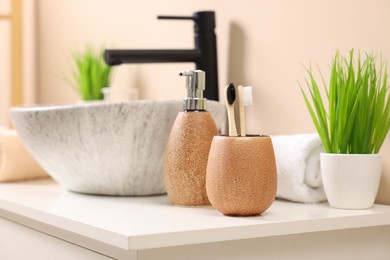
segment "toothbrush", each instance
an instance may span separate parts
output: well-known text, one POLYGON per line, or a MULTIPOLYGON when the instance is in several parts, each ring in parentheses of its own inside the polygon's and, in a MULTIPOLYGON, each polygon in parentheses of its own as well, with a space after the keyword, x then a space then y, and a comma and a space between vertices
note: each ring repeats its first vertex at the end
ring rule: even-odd
POLYGON ((253 104, 252 88, 251 86, 247 86, 243 87, 244 86, 238 86, 238 100, 239 104, 240 122, 240 136, 246 136, 245 117, 245 111, 244 106, 248 106, 253 104))
POLYGON ((236 92, 235 87, 233 83, 230 83, 229 85, 225 87, 225 102, 228 114, 228 118, 229 136, 238 136, 236 127, 234 111, 234 103, 236 99, 236 92))

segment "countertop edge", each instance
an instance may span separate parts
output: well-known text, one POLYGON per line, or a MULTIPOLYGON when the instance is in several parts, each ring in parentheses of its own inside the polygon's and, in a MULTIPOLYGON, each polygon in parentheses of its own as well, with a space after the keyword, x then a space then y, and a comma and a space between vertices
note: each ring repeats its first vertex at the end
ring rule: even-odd
POLYGON ((0 217, 27 227, 50 236, 60 239, 79 246, 87 248, 105 255, 109 252, 114 256, 119 258, 128 255, 129 250, 128 245, 128 238, 114 233, 90 226, 84 223, 80 223, 56 216, 55 218, 47 217, 47 214, 32 208, 26 209, 24 205, 20 205, 6 201, 0 198, 0 217), (98 237, 103 237, 106 239, 97 239, 96 236, 91 236, 91 233, 95 233, 97 232, 102 234, 98 237), (26 211, 28 211, 28 216, 26 216, 26 211))
POLYGON ((188 231, 165 234, 142 235, 129 238, 129 250, 137 250, 177 246, 206 243, 219 242, 235 240, 259 238, 309 233, 316 232, 336 231, 338 230, 358 228, 367 228, 377 226, 381 226, 390 225, 390 210, 388 213, 380 214, 355 216, 351 217, 340 217, 325 219, 306 220, 280 223, 273 223, 265 225, 255 225, 235 227, 225 228, 220 228, 204 230, 188 231))
POLYGON ((390 225, 390 206, 376 204, 369 210, 338 210, 330 208, 327 203, 309 204, 294 203, 285 201, 276 201, 262 216, 253 218, 226 217, 219 213, 208 208, 191 209, 155 203, 155 198, 151 197, 142 199, 120 198, 120 203, 112 208, 107 203, 118 202, 115 198, 84 197, 78 195, 68 194, 57 184, 45 182, 37 187, 28 183, 6 186, 0 198, 0 217, 4 218, 57 238, 105 254, 109 253, 116 257, 127 255, 132 251, 137 250, 215 242, 287 235, 347 229, 390 225), (90 216, 80 218, 80 214, 62 214, 59 208, 70 203, 75 210, 84 209, 90 202, 94 203, 95 209, 90 216), (122 222, 116 223, 117 218, 112 217, 123 214, 122 208, 133 205, 140 206, 138 213, 138 222, 129 227, 127 218, 132 216, 132 208, 128 209, 126 217, 119 218, 122 222), (156 219, 159 215, 153 215, 156 206, 159 210, 162 219, 154 228, 146 228, 137 229, 137 225, 147 225, 156 219), (100 207, 108 207, 110 214, 106 214, 100 221, 92 221, 96 213, 101 212, 100 207), (175 224, 179 217, 186 219, 181 224, 175 224), (105 225, 108 221, 113 221, 114 225, 105 225), (59 198, 64 199, 66 203, 59 203, 59 198), (31 195, 33 191, 37 194, 36 199, 31 195), (35 187, 30 190, 30 194, 25 192, 31 187, 35 187), (202 221, 211 221, 204 225, 202 221))

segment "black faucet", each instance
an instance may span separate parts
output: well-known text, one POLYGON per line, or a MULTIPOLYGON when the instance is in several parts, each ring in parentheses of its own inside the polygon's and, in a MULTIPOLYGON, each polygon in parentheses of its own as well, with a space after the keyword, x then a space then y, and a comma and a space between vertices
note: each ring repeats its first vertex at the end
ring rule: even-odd
POLYGON ((203 11, 199 12, 195 12, 192 16, 158 16, 158 19, 194 20, 195 44, 195 48, 186 50, 169 49, 165 50, 105 50, 104 56, 105 60, 108 65, 119 65, 123 63, 151 63, 174 62, 195 62, 196 66, 196 69, 202 70, 206 72, 206 88, 204 92, 204 97, 211 100, 219 100, 218 89, 218 77, 217 54, 215 27, 215 13, 212 11, 203 11))

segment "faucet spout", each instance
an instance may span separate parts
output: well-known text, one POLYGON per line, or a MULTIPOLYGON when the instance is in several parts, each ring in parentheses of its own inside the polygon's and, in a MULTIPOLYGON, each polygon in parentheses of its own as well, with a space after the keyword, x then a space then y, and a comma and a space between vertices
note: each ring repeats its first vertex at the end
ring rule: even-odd
POLYGON ((198 49, 180 50, 173 49, 171 50, 105 50, 104 56, 105 60, 108 65, 119 65, 125 63, 148 63, 183 62, 198 62, 201 57, 201 53, 198 49))

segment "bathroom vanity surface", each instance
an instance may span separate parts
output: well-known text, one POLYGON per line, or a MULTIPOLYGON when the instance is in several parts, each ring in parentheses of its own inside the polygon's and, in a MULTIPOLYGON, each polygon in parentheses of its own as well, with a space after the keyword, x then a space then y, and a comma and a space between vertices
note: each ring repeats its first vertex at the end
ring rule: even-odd
MULTIPOLYGON (((92 254, 92 258, 82 255, 84 259, 174 259, 186 255, 186 259, 212 259, 223 255, 225 259, 251 259, 259 254, 268 254, 268 260, 279 255, 280 259, 284 259, 279 249, 272 251, 272 247, 277 248, 292 249, 291 255, 285 255, 286 259, 295 259, 292 253, 301 254, 299 259, 309 259, 313 256, 320 260, 322 255, 314 250, 328 250, 334 247, 338 256, 356 253, 363 257, 365 253, 370 254, 372 259, 383 259, 374 256, 390 255, 390 206, 376 205, 367 210, 340 210, 330 208, 327 203, 311 204, 300 204, 277 200, 262 216, 250 217, 226 217, 211 207, 187 207, 173 206, 166 195, 143 197, 115 197, 86 195, 69 192, 50 179, 36 181, 0 184, 0 258, 5 259, 3 254, 12 249, 13 237, 20 231, 20 235, 14 238, 15 242, 20 248, 31 243, 23 233, 36 232, 30 238, 37 243, 34 249, 39 250, 38 236, 45 240, 57 240, 63 250, 83 250, 92 254), (308 246, 310 250, 303 255, 300 249, 308 246), (356 243, 366 243, 360 248, 356 243), (244 250, 238 257, 238 250, 244 250)), ((33 254, 34 248, 30 247, 29 255, 33 254)), ((46 241, 43 248, 48 248, 46 241)), ((43 254, 46 249, 38 253, 43 254)))

